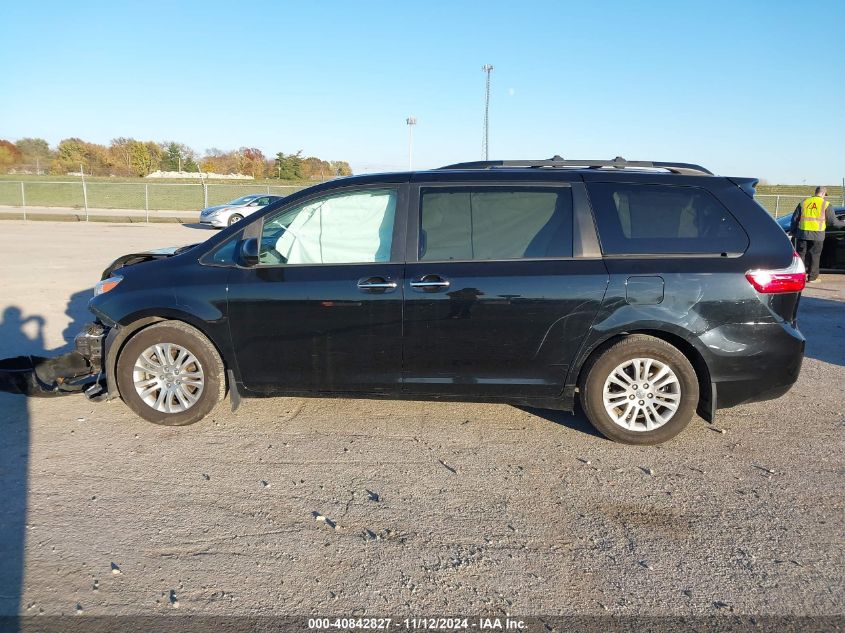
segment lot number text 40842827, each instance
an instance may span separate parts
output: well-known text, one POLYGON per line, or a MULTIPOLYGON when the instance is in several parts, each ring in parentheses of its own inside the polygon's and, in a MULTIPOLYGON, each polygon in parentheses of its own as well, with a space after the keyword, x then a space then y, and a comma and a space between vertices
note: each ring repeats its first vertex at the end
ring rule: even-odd
POLYGON ((469 630, 493 631, 502 630, 521 631, 525 629, 525 623, 517 619, 492 617, 467 618, 453 617, 432 617, 399 619, 370 617, 371 618, 309 618, 307 627, 312 630, 386 630, 390 629, 407 631, 428 630, 446 631, 469 630))

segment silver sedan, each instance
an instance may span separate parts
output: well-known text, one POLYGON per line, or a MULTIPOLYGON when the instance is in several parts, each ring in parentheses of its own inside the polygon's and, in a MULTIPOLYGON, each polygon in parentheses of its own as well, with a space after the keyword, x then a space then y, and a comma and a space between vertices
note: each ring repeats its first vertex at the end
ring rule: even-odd
POLYGON ((229 226, 272 203, 282 199, 282 196, 251 194, 236 199, 226 204, 209 207, 200 211, 200 223, 209 224, 218 228, 229 226))

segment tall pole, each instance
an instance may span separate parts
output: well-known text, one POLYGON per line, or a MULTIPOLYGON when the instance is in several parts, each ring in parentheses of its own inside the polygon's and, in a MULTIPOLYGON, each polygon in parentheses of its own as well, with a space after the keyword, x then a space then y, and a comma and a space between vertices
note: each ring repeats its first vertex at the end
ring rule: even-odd
POLYGON ((86 216, 86 222, 90 221, 89 220, 89 214, 88 201, 87 190, 85 181, 84 168, 82 164, 80 164, 80 171, 82 182, 82 188, 83 192, 84 204, 86 216))
POLYGON ((406 124, 408 125, 409 133, 409 171, 413 169, 412 165, 413 139, 413 128, 417 123, 417 118, 411 116, 406 119, 406 124))
POLYGON ((492 72, 494 68, 491 64, 486 64, 482 67, 482 71, 486 73, 486 88, 485 99, 484 122, 484 130, 482 152, 484 160, 489 160, 489 115, 490 93, 491 72, 492 72))
POLYGON ((204 201, 203 204, 203 208, 208 208, 208 192, 207 185, 204 178, 203 173, 199 164, 197 164, 198 174, 200 175, 203 192, 203 197, 204 201))

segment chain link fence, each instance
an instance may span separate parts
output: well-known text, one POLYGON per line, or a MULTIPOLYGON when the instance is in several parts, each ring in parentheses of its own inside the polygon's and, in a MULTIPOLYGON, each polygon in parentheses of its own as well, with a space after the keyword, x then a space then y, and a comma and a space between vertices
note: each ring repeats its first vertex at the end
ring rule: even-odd
POLYGON ((0 180, 0 206, 22 207, 25 213, 26 207, 58 207, 78 209, 109 209, 152 211, 198 211, 205 207, 222 204, 247 194, 265 194, 285 196, 302 189, 309 185, 226 184, 210 183, 116 183, 104 182, 14 181, 0 180))
MULTIPOLYGON (((809 195, 779 194, 756 194, 755 200, 777 219, 787 215, 791 215, 795 209, 809 195)), ((833 206, 845 206, 845 191, 841 196, 829 195, 827 199, 833 206)))
POLYGON ((759 194, 757 194, 754 199, 776 219, 787 215, 791 215, 798 204, 808 196, 802 195, 759 194))

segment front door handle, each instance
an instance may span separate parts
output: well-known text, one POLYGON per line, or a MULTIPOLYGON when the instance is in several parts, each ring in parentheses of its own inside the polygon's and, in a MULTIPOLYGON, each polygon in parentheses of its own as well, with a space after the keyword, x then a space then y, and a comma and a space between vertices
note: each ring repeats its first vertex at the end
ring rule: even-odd
POLYGON ((450 288, 450 282, 439 275, 433 274, 424 275, 418 279, 410 282, 411 288, 426 292, 436 292, 450 288))
POLYGON ((395 290, 398 286, 397 282, 388 279, 383 277, 371 277, 367 278, 363 278, 358 281, 357 286, 362 292, 381 293, 389 292, 395 290))

